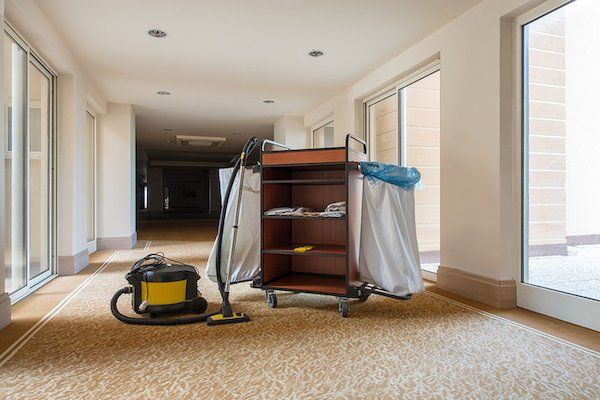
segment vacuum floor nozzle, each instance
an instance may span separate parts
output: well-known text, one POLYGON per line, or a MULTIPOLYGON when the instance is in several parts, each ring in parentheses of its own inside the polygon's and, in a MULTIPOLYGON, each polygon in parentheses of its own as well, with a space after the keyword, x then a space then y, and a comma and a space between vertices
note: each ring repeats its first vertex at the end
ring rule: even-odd
POLYGON ((216 325, 229 324, 247 322, 250 320, 248 315, 243 313, 233 313, 230 317, 225 316, 221 313, 210 316, 207 320, 207 325, 216 325))

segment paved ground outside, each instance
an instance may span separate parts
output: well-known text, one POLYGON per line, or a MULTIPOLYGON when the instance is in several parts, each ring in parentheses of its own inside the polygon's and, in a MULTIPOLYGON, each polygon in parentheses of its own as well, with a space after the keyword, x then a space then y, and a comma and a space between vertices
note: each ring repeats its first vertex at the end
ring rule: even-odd
POLYGON ((568 247, 568 256, 562 256, 532 257, 529 260, 529 283, 535 285, 558 290, 598 300, 600 300, 600 245, 580 245, 582 246, 568 247))

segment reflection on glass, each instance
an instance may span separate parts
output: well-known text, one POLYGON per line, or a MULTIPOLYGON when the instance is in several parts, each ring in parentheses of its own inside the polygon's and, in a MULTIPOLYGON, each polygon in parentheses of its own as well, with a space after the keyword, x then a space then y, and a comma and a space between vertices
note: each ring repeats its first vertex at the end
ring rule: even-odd
POLYGON ((324 125, 313 131, 313 148, 317 148, 334 147, 334 128, 333 121, 332 121, 324 125))
POLYGON ((526 80, 525 115, 526 126, 525 139, 527 159, 525 174, 525 211, 527 234, 524 239, 526 254, 523 265, 523 280, 531 284, 593 299, 600 300, 600 159, 600 114, 597 109, 600 102, 600 76, 597 70, 600 54, 597 44, 600 38, 597 22, 600 17, 600 3, 596 0, 577 0, 524 26, 524 43, 526 80))
POLYGON ((25 70, 26 55, 23 49, 4 34, 4 91, 5 117, 4 136, 6 140, 4 144, 5 190, 5 207, 4 211, 5 229, 5 290, 10 294, 27 285, 27 274, 25 256, 25 233, 24 229, 25 199, 24 181, 25 123, 25 70))

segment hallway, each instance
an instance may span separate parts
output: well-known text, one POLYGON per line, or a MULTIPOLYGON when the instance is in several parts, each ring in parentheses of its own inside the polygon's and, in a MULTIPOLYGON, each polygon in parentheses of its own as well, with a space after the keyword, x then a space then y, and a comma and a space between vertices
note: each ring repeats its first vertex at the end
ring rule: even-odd
MULTIPOLYGON (((118 251, 84 287, 33 335, 27 335, 16 350, 4 354, 0 360, 0 391, 12 399, 69 396, 85 393, 87 398, 198 398, 312 398, 335 392, 341 397, 351 398, 368 391, 370 397, 386 398, 402 396, 406 398, 513 396, 544 397, 551 393, 559 397, 591 398, 595 395, 586 380, 600 373, 597 354, 498 318, 493 318, 428 291, 406 302, 372 296, 364 303, 351 303, 349 319, 340 318, 334 298, 304 294, 280 295, 279 307, 271 310, 266 306, 263 293, 244 284, 233 286, 232 299, 235 308, 250 315, 251 323, 208 328, 205 324, 169 327, 147 327, 124 325, 110 315, 108 303, 113 292, 124 285, 123 276, 132 262, 151 251, 163 251, 170 257, 197 265, 202 276, 200 288, 213 310, 218 303, 218 293, 203 271, 215 234, 213 222, 178 221, 167 223, 145 222, 141 228, 138 246, 134 250, 118 251), (522 352, 505 352, 507 347, 527 349, 522 352), (361 374, 361 370, 378 371, 374 374, 361 374)), ((597 338, 589 331, 588 346, 600 349, 597 338)), ((43 294, 45 288, 22 302, 24 306, 43 294)), ((120 309, 128 310, 124 299, 120 309)))

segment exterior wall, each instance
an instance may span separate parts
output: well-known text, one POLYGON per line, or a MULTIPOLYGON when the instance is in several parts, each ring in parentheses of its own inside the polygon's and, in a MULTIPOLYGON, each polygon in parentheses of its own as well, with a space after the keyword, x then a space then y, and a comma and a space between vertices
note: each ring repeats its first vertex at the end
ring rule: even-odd
MULTIPOLYGON (((440 247, 440 73, 437 72, 410 85, 402 90, 403 118, 403 153, 406 158, 404 164, 416 167, 421 171, 424 188, 415 192, 415 211, 419 251, 439 253, 440 247)), ((370 149, 373 160, 394 164, 399 164, 398 133, 398 95, 394 94, 370 106, 370 149)))
POLYGON ((561 9, 529 25, 529 115, 529 235, 530 255, 566 254, 566 243, 565 140, 567 134, 565 96, 565 11, 561 9))
POLYGON ((600 59, 588 46, 600 39, 600 33, 596 27, 584 22, 594 15, 600 18, 600 10, 594 0, 580 0, 564 8, 556 11, 530 24, 529 46, 530 80, 529 90, 530 102, 530 175, 529 180, 530 194, 530 256, 543 255, 566 254, 566 244, 591 243, 600 243, 600 187, 589 183, 596 181, 600 165, 600 139, 600 117, 596 110, 600 97, 594 88, 600 87, 600 79, 594 66, 600 59))
POLYGON ((422 175, 423 189, 415 191, 415 212, 418 244, 420 252, 439 252, 440 248, 440 72, 437 72, 412 84, 405 89, 406 127, 406 165, 417 167, 422 175))
POLYGON ((370 107, 370 131, 371 137, 369 138, 372 156, 371 159, 385 163, 395 164, 399 164, 398 153, 398 99, 397 94, 395 94, 375 104, 370 107))

